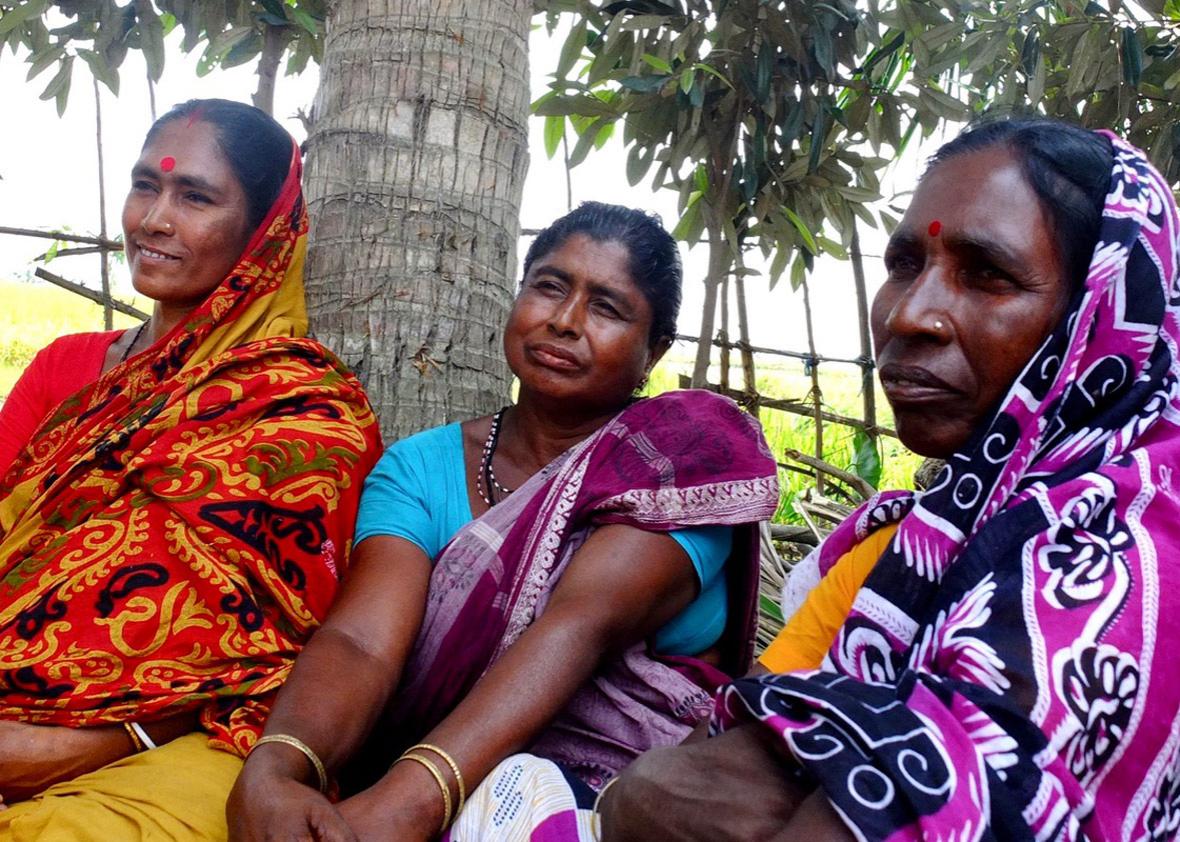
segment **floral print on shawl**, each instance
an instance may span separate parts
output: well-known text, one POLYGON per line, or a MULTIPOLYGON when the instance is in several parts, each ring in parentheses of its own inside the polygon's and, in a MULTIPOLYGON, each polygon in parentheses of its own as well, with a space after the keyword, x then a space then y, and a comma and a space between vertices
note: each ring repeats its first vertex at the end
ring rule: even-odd
POLYGON ((1170 648, 1180 637, 1180 486, 1173 478, 1180 461, 1180 305, 1177 208, 1168 185, 1139 151, 1112 137, 1114 164, 1097 244, 1086 280, 1064 318, 1014 383, 992 421, 949 461, 934 487, 920 496, 895 492, 873 498, 829 538, 819 553, 821 570, 879 526, 900 520, 899 530, 855 599, 852 611, 819 671, 737 682, 720 696, 714 725, 723 728, 753 719, 767 726, 814 778, 859 839, 1175 839, 1180 825, 1180 679, 1170 648))

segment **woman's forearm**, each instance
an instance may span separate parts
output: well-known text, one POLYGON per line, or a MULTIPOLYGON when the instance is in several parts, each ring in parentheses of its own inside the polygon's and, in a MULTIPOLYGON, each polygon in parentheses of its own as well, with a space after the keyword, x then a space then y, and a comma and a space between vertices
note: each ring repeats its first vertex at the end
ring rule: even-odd
MULTIPOLYGON (((594 673, 603 657, 645 640, 690 602, 696 589, 695 573, 685 553, 672 538, 622 526, 601 527, 575 555, 542 614, 487 672, 448 717, 423 740, 441 747, 457 761, 469 793, 501 760, 531 744, 594 673)), ((429 800, 441 797, 425 775, 417 774, 417 792, 429 800)), ((407 771, 398 769, 389 773, 394 782, 408 780, 407 771)))
MULTIPOLYGON (((268 719, 265 734, 290 734, 314 750, 330 774, 337 770, 360 748, 396 687, 422 621, 431 568, 425 553, 405 540, 378 535, 362 542, 354 554, 352 569, 328 618, 300 653, 268 719)), ((291 746, 272 744, 252 757, 247 770, 265 765, 286 776, 310 782, 315 776, 307 759, 291 746)))
MULTIPOLYGON (((300 655, 267 721, 265 733, 294 735, 314 750, 330 772, 339 769, 362 745, 384 708, 401 670, 401 665, 380 660, 362 648, 348 636, 330 627, 325 627, 316 633, 300 655)), ((286 753, 292 762, 284 765, 310 772, 305 760, 296 753, 286 753)))

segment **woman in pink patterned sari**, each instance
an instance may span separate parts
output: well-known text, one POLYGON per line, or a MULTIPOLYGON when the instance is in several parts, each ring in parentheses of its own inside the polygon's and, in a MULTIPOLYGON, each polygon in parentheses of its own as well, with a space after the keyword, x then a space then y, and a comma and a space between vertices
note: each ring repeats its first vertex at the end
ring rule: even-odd
POLYGON ((1171 189, 1142 153, 1111 135, 1036 121, 986 124, 959 137, 936 155, 886 253, 890 275, 874 306, 874 333, 881 374, 904 441, 919 452, 948 460, 935 486, 920 495, 892 492, 875 497, 844 523, 816 553, 821 579, 802 608, 831 595, 827 585, 850 554, 877 530, 894 529, 817 667, 738 681, 720 694, 713 725, 719 736, 698 746, 653 753, 632 766, 605 800, 607 839, 628 840, 653 815, 677 838, 918 840, 1174 840, 1180 832, 1180 673, 1167 653, 1180 637, 1180 491, 1172 476, 1180 460, 1180 222, 1171 189), (688 783, 705 768, 712 772, 704 798, 688 783))

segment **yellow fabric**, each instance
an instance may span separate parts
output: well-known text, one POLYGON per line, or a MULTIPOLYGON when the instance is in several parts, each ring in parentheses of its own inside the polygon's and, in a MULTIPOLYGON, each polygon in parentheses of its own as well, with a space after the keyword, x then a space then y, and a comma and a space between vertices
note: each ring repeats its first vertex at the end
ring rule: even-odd
POLYGON ((815 669, 819 667, 850 611, 857 593, 896 531, 895 524, 879 529, 839 559, 808 596, 803 604, 759 659, 759 663, 772 672, 780 673, 815 669))
POLYGON ((211 748, 206 734, 195 732, 156 749, 131 756, 70 781, 54 785, 40 795, 0 811, 0 842, 172 842, 223 842, 227 837, 225 802, 244 761, 235 755, 211 748))

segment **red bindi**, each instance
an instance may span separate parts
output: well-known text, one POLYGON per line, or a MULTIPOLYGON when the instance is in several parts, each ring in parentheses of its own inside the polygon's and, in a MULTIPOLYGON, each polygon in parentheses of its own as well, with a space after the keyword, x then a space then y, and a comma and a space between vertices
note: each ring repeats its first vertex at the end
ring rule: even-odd
POLYGON ((174 157, 170 156, 165 156, 160 161, 160 168, 164 173, 170 172, 174 169, 176 162, 174 157))
POLYGON ((929 236, 936 237, 940 234, 942 227, 942 223, 938 220, 934 220, 929 224, 928 231, 929 236))

